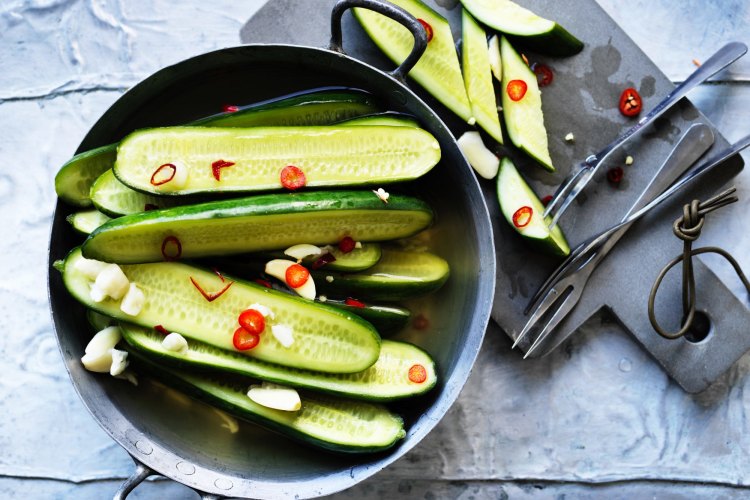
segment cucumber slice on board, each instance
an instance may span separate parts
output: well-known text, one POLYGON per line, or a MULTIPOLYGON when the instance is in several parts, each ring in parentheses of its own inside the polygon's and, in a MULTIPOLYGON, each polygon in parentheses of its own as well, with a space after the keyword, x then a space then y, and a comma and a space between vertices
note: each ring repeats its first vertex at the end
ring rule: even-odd
POLYGON ((91 297, 91 280, 80 271, 81 251, 76 247, 64 260, 63 281, 70 294, 87 307, 106 315, 150 328, 160 324, 169 331, 179 332, 187 338, 197 340, 219 348, 281 365, 334 373, 351 373, 365 370, 375 363, 379 355, 380 338, 373 326, 356 316, 344 313, 337 309, 250 283, 235 281, 216 300, 208 301, 198 287, 207 292, 216 292, 225 288, 231 280, 197 267, 174 262, 121 266, 129 281, 136 284, 145 294, 145 304, 137 316, 131 316, 121 311, 119 301, 108 298, 101 302, 95 302, 91 297), (268 307, 275 315, 274 319, 266 318, 266 325, 258 345, 251 350, 237 351, 233 344, 233 335, 238 326, 238 318, 241 312, 256 303, 268 307), (283 347, 272 334, 272 325, 285 325, 292 329, 294 341, 290 347, 283 347))
POLYGON ((536 76, 506 38, 502 37, 500 45, 503 69, 502 91, 502 103, 504 117, 508 134, 513 144, 537 161, 541 166, 550 171, 555 171, 549 151, 547 133, 544 123, 541 96, 536 76), (526 84, 526 92, 520 100, 515 101, 509 96, 508 86, 510 82, 519 80, 526 84))
POLYGON ((570 252, 570 248, 564 235, 558 224, 550 230, 548 226, 550 218, 545 219, 541 217, 544 211, 544 206, 537 196, 521 176, 510 159, 502 158, 497 180, 497 195, 501 210, 508 223, 522 236, 545 252, 561 256, 567 256, 570 252), (531 220, 521 228, 514 223, 514 216, 521 207, 527 207, 531 209, 531 220))
POLYGON ((86 211, 80 211, 69 215, 66 219, 77 231, 83 234, 89 234, 97 228, 110 220, 110 217, 97 210, 88 210, 86 211))
MULTIPOLYGON (((423 55, 411 71, 409 75, 439 101, 469 124, 474 124, 470 101, 466 94, 460 67, 450 26, 447 20, 418 0, 390 0, 390 2, 402 8, 431 27, 433 35, 423 55)), ((399 23, 373 11, 356 8, 352 10, 356 18, 373 41, 395 63, 400 64, 405 60, 413 46, 413 37, 409 31, 399 23)))
POLYGON ((529 10, 509 0, 460 0, 462 5, 478 20, 489 27, 513 37, 517 41, 537 52, 560 56, 574 55, 583 49, 583 43, 557 23, 541 17, 529 10))
POLYGON ((478 125, 500 144, 503 144, 503 139, 494 87, 487 40, 485 32, 467 11, 463 9, 462 16, 462 34, 463 38, 462 51, 464 78, 467 93, 471 103, 472 111, 478 125))
POLYGON ((302 402, 301 409, 297 411, 284 411, 272 409, 255 403, 246 394, 252 380, 238 377, 214 377, 166 367, 152 361, 138 352, 131 349, 130 353, 137 369, 150 375, 155 379, 240 418, 250 421, 304 443, 332 451, 348 453, 367 453, 387 449, 405 436, 402 419, 382 405, 361 401, 356 401, 307 392, 300 394, 302 402))
POLYGON ((196 202, 195 198, 185 197, 168 197, 151 195, 135 191, 118 180, 111 169, 103 173, 91 186, 90 197, 95 207, 100 211, 112 217, 133 214, 155 209, 168 208, 196 202))
POLYGON ((449 265, 445 260, 431 253, 383 248, 381 259, 375 266, 358 273, 337 273, 320 270, 310 272, 314 277, 318 292, 331 297, 351 297, 365 302, 369 300, 388 301, 402 300, 428 294, 440 288, 449 278, 449 265))
MULTIPOLYGON (((309 91, 239 107, 236 112, 227 112, 204 118, 192 123, 204 126, 239 127, 285 125, 324 125, 358 116, 377 112, 378 108, 372 95, 364 91, 339 87, 334 87, 309 91)), ((55 179, 56 194, 67 203, 83 207, 91 205, 90 194, 91 185, 102 174, 114 166, 118 143, 77 154, 62 166, 55 179)))
POLYGON ((307 187, 379 184, 416 179, 434 167, 440 159, 440 145, 426 130, 410 127, 376 126, 339 126, 307 127, 205 128, 193 127, 171 127, 138 131, 125 138, 119 146, 114 171, 120 181, 139 191, 164 194, 187 194, 211 192, 247 192, 282 188, 281 171, 288 165, 296 166, 305 174, 307 187), (153 175, 165 164, 180 164, 188 172, 184 185, 166 181, 158 186, 152 183, 153 175), (220 159, 233 164, 214 173, 212 164, 220 159))
POLYGON ((85 257, 111 262, 124 263, 155 262, 177 257, 189 258, 283 249, 302 242, 317 245, 336 244, 347 235, 358 241, 381 241, 401 238, 415 234, 429 225, 434 214, 427 204, 416 198, 392 194, 387 205, 370 191, 309 192, 302 193, 262 195, 151 211, 117 218, 102 226, 92 233, 82 245, 85 257))
POLYGON ((120 322, 123 338, 128 344, 159 364, 163 363, 185 369, 195 367, 244 375, 280 384, 372 401, 388 401, 423 394, 436 385, 437 377, 433 359, 423 350, 411 344, 387 340, 382 341, 380 354, 376 363, 363 372, 350 374, 333 374, 287 367, 258 360, 238 353, 219 349, 190 339, 187 352, 181 353, 168 350, 161 345, 164 335, 152 329, 120 322), (428 376, 422 384, 410 381, 408 375, 409 368, 416 364, 423 365, 428 376))

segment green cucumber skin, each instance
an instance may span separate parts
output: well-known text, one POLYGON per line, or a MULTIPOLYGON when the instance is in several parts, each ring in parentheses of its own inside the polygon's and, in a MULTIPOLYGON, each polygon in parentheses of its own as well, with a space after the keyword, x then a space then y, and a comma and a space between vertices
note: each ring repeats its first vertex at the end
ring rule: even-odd
POLYGON ((324 302, 328 305, 356 315, 371 323, 383 337, 395 333, 404 327, 408 322, 411 316, 411 312, 407 308, 391 305, 383 305, 365 304, 365 307, 347 305, 344 300, 331 299, 324 302))
POLYGON ((116 177, 111 168, 94 181, 91 187, 90 198, 94 206, 103 213, 111 217, 117 217, 146 211, 148 206, 152 206, 158 209, 179 206, 206 200, 197 200, 192 197, 159 197, 138 192, 121 183, 116 177))
POLYGON ((345 120, 336 124, 350 126, 375 125, 405 126, 414 127, 419 127, 419 124, 414 116, 408 114, 391 111, 386 112, 364 115, 345 120))
POLYGON ((421 128, 365 125, 355 126, 325 125, 321 126, 258 127, 244 128, 168 127, 138 130, 128 135, 119 145, 114 171, 119 180, 137 191, 168 196, 177 196, 205 193, 249 193, 284 189, 279 174, 286 165, 298 166, 306 175, 306 188, 380 185, 417 179, 431 170, 441 159, 440 144, 429 132, 421 128), (153 185, 150 178, 160 165, 170 162, 180 163, 188 173, 185 185, 173 186, 168 182, 161 185, 153 185), (221 174, 220 181, 212 173, 211 164, 218 159, 231 160, 233 165, 221 174))
POLYGON ((388 449, 405 436, 402 418, 380 405, 366 402, 345 400, 327 396, 312 394, 300 394, 303 406, 299 412, 287 412, 265 408, 256 404, 244 394, 247 388, 242 381, 232 379, 221 380, 158 365, 138 352, 130 349, 129 353, 132 357, 136 369, 149 375, 156 380, 183 392, 214 407, 224 410, 235 416, 259 425, 302 443, 335 452, 351 454, 370 453, 388 449), (309 422, 304 429, 294 425, 299 413, 313 411, 317 408, 336 412, 348 427, 380 425, 382 436, 377 441, 368 443, 357 442, 355 438, 348 441, 336 441, 325 436, 326 431, 322 425, 315 425, 312 429, 309 422), (369 415, 370 421, 364 421, 369 415))
POLYGON ((259 345, 243 354, 278 364, 334 373, 355 373, 366 369, 376 362, 380 348, 380 336, 372 325, 355 315, 344 313, 337 309, 251 283, 224 277, 233 283, 227 292, 212 302, 208 302, 191 282, 193 279, 208 291, 220 290, 226 283, 214 272, 176 262, 120 266, 130 281, 136 283, 146 296, 146 302, 140 313, 134 317, 121 312, 118 301, 108 299, 97 304, 90 297, 90 280, 76 271, 76 261, 82 257, 79 247, 69 253, 64 262, 63 283, 72 296, 86 307, 116 319, 132 322, 148 328, 160 325, 170 331, 177 331, 187 337, 233 352, 232 335, 236 328, 238 314, 254 303, 264 304, 276 313, 275 320, 268 321, 259 345), (293 328, 295 341, 288 349, 281 346, 271 334, 270 324, 284 324, 293 328))
POLYGON ((97 178, 112 167, 115 161, 117 144, 109 144, 74 156, 61 167, 55 178, 55 189, 58 196, 65 202, 78 207, 89 207, 92 203, 89 196, 90 187, 97 178))
POLYGON ((580 52, 584 46, 582 42, 559 24, 553 21, 549 21, 552 25, 552 29, 531 34, 522 34, 520 29, 509 29, 506 19, 498 21, 489 17, 490 14, 485 12, 481 6, 475 4, 474 0, 460 0, 463 7, 479 21, 489 27, 507 36, 514 44, 518 44, 537 52, 553 56, 571 56, 580 52))
POLYGON ((169 235, 178 238, 182 247, 182 258, 200 257, 282 249, 301 243, 320 245, 336 244, 347 234, 357 241, 380 241, 406 237, 417 233, 432 223, 433 213, 427 204, 416 198, 392 194, 387 205, 370 191, 352 191, 318 192, 311 191, 302 193, 262 195, 152 211, 117 218, 101 226, 91 234, 83 244, 84 257, 111 262, 124 263, 154 262, 164 260, 161 250, 162 243, 169 235), (316 228, 310 224, 316 220, 327 220, 316 228), (339 217, 334 225, 333 216, 339 217))
POLYGON ((450 273, 448 263, 443 259, 435 255, 424 252, 405 252, 384 248, 381 260, 374 267, 359 273, 336 273, 320 270, 311 272, 319 292, 331 297, 351 297, 365 302, 369 300, 380 301, 395 301, 413 298, 429 294, 439 289, 448 279, 450 273), (408 261, 410 256, 418 257, 429 260, 434 274, 428 278, 414 274, 408 270, 399 268, 399 262, 408 261), (334 278, 330 282, 327 277, 334 278))
MULTIPOLYGON (((372 95, 362 90, 333 87, 283 97, 245 106, 235 113, 223 113, 204 118, 190 123, 207 127, 294 125, 324 125, 366 114, 376 113, 379 109, 372 95), (294 112, 293 120, 283 115, 286 105, 292 107, 294 112), (307 102, 312 109, 306 108, 307 102)), ((118 142, 75 155, 63 165, 56 175, 55 184, 56 193, 63 201, 76 206, 84 207, 91 206, 89 194, 91 186, 100 175, 114 167, 118 142)))
POLYGON ((292 368, 265 362, 236 353, 219 350, 193 340, 188 341, 189 349, 185 355, 164 349, 161 345, 163 335, 151 329, 120 322, 120 327, 126 343, 154 361, 183 369, 198 369, 233 373, 281 384, 342 396, 377 402, 386 402, 414 396, 428 392, 436 385, 437 377, 434 361, 425 351, 410 343, 382 340, 380 358, 374 365, 361 373, 347 374, 330 374, 314 371, 292 368), (418 363, 426 367, 428 378, 423 384, 416 384, 408 381, 408 367, 418 363), (393 366, 395 357, 402 373, 395 373, 393 366), (401 383, 395 383, 397 376, 401 383))

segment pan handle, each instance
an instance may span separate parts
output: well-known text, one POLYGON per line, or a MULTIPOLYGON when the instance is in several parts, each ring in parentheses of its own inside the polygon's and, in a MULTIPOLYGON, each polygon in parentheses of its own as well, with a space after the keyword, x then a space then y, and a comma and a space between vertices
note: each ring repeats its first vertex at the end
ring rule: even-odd
MULTIPOLYGON (((115 494, 112 500, 125 500, 130 493, 147 478, 153 475, 162 475, 147 466, 131 455, 131 457, 136 464, 136 468, 132 475, 125 480, 115 494)), ((199 494, 202 500, 220 500, 226 497, 222 497, 202 492, 191 488, 194 491, 199 494)))
POLYGON ((342 42, 342 25, 341 21, 343 13, 347 10, 354 7, 360 7, 380 13, 400 23, 410 31, 414 38, 414 45, 411 52, 397 68, 388 74, 403 83, 406 76, 422 56, 427 47, 427 34, 424 26, 413 16, 405 10, 393 4, 379 0, 339 0, 333 8, 331 16, 331 38, 329 49, 339 53, 344 53, 342 42))

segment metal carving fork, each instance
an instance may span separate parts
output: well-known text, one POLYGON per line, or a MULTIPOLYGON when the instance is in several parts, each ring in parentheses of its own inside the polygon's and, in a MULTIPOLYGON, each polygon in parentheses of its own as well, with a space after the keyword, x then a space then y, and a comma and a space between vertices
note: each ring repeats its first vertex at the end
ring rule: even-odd
MULTIPOLYGON (((631 226, 632 222, 622 226, 610 235, 593 250, 580 246, 573 251, 570 256, 552 275, 553 281, 548 280, 532 299, 531 306, 544 294, 543 300, 539 303, 513 345, 514 348, 533 328, 541 327, 541 331, 525 354, 524 359, 533 353, 577 304, 590 277, 598 265, 631 226), (573 273, 565 274, 574 269, 573 273)), ((695 124, 688 129, 623 219, 625 222, 631 214, 644 207, 661 193, 702 156, 714 143, 714 135, 710 128, 703 124, 695 124)))
POLYGON ((748 50, 745 44, 738 42, 732 42, 722 47, 670 93, 645 116, 638 121, 634 126, 598 153, 590 156, 580 164, 579 168, 557 191, 545 210, 544 217, 551 216, 550 229, 556 224, 559 218, 588 183, 599 168, 612 152, 634 135, 669 109, 691 90, 744 55, 748 50))

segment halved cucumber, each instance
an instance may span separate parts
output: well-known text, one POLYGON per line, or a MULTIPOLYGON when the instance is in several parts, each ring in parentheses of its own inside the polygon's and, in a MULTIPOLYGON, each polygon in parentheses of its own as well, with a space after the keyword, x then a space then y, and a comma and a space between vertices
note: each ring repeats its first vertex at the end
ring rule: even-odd
POLYGON ((372 126, 377 125, 403 126, 418 127, 419 125, 415 117, 408 114, 391 111, 378 113, 356 117, 343 121, 337 123, 341 125, 356 126, 368 125, 372 126))
POLYGON ((95 207, 102 212, 114 217, 138 213, 148 210, 173 207, 195 202, 195 198, 179 197, 168 197, 149 195, 132 189, 118 180, 111 169, 103 173, 91 186, 90 197, 95 207))
POLYGON ((551 218, 543 219, 544 206, 533 191, 521 176, 510 159, 503 157, 497 181, 497 194, 501 210, 507 221, 519 234, 546 252, 566 257, 570 252, 570 248, 562 231, 557 224, 551 231, 548 227, 551 218), (531 209, 531 217, 528 223, 520 227, 514 222, 514 216, 521 207, 527 207, 531 209))
MULTIPOLYGON (((376 104, 372 95, 364 91, 340 87, 329 87, 312 91, 308 91, 241 107, 235 112, 224 112, 191 123, 205 126, 238 127, 284 125, 322 125, 378 111, 376 104)), ((91 206, 91 201, 89 197, 92 183, 102 174, 114 166, 118 143, 77 154, 62 166, 55 179, 55 187, 57 195, 66 202, 79 206, 91 206)))
POLYGON ((111 218, 97 210, 88 210, 74 213, 69 215, 66 219, 76 230, 83 234, 89 234, 97 228, 111 219, 111 218))
POLYGON ((238 199, 218 201, 135 214, 114 219, 93 232, 84 243, 83 252, 86 257, 110 262, 125 263, 153 262, 175 257, 187 258, 282 249, 301 243, 318 245, 335 244, 348 235, 356 241, 380 241, 401 238, 417 233, 431 223, 433 214, 428 205, 416 198, 392 194, 387 205, 370 191, 311 192, 264 195, 238 199))
MULTIPOLYGON (((465 90, 451 29, 446 19, 418 0, 391 0, 392 3, 402 8, 431 26, 433 37, 428 43, 427 48, 420 60, 408 74, 444 105, 470 124, 474 123, 470 102, 465 90)), ((355 8, 354 15, 367 33, 381 50, 392 60, 398 64, 405 60, 413 47, 413 37, 407 29, 399 23, 373 11, 355 8)))
POLYGON ((91 296, 91 281, 80 270, 81 251, 77 247, 64 260, 63 277, 66 288, 82 304, 103 314, 151 328, 157 325, 219 348, 235 352, 232 335, 238 327, 238 315, 254 303, 264 305, 274 312, 275 318, 266 320, 266 327, 257 346, 241 353, 270 362, 294 367, 336 373, 351 373, 367 369, 378 359, 381 338, 370 324, 356 316, 344 313, 334 308, 279 292, 251 283, 235 281, 216 300, 208 301, 198 287, 207 292, 219 291, 228 285, 224 278, 211 271, 175 262, 121 266, 129 281, 143 291, 145 298, 143 309, 134 317, 120 311, 120 302, 109 298, 101 302, 94 302, 91 296), (271 333, 272 325, 284 325, 292 329, 294 342, 290 347, 283 347, 271 333))
POLYGON ((547 133, 544 122, 541 97, 536 76, 511 45, 506 38, 502 36, 501 43, 501 53, 503 69, 502 94, 502 104, 505 121, 509 136, 514 145, 528 154, 547 170, 555 171, 549 151, 547 133), (509 95, 508 87, 509 83, 518 80, 524 81, 527 89, 521 100, 514 101, 509 95))
POLYGON ((354 305, 342 299, 326 299, 326 304, 343 310, 359 316, 372 324, 378 331, 384 337, 397 332, 407 324, 411 316, 411 312, 407 309, 403 307, 394 305, 386 305, 367 303, 363 305, 354 305))
POLYGON ((445 260, 431 253, 383 248, 381 259, 376 265, 362 272, 349 274, 329 272, 322 270, 310 272, 314 277, 318 292, 331 297, 350 297, 367 302, 369 300, 394 301, 424 295, 440 288, 449 277, 449 265, 445 260))
POLYGON ((200 400, 236 416, 256 423, 304 443, 337 452, 354 453, 374 452, 389 448, 405 436, 402 419, 382 405, 310 393, 301 394, 302 405, 299 411, 284 411, 272 409, 253 402, 246 394, 251 381, 243 378, 231 377, 218 378, 166 367, 155 363, 136 351, 130 350, 136 368, 151 375, 157 380, 189 394, 200 400))
POLYGON ((110 169, 115 163, 117 144, 110 144, 74 156, 63 165, 56 175, 55 180, 55 189, 58 196, 64 201, 70 204, 81 207, 92 206, 89 193, 91 185, 101 174, 110 169))
POLYGON ((440 159, 440 145, 426 130, 410 127, 376 126, 331 126, 321 127, 282 127, 228 128, 171 127, 138 131, 125 138, 119 146, 114 171, 120 181, 139 191, 164 194, 187 194, 207 192, 247 192, 282 188, 281 173, 286 166, 294 165, 303 171, 308 187, 379 184, 415 179, 429 171, 440 159), (152 176, 165 164, 179 164, 188 172, 184 185, 170 182, 154 185, 152 176), (220 160, 233 163, 216 174, 212 168, 212 164, 220 160))
POLYGON ((487 39, 484 31, 465 9, 462 14, 462 34, 463 38, 462 51, 464 78, 466 89, 477 124, 499 143, 503 145, 503 139, 494 87, 487 39))
POLYGON ((572 55, 582 51, 583 43, 554 21, 543 18, 532 12, 509 0, 461 0, 462 5, 475 17, 484 24, 507 35, 512 35, 521 43, 538 52, 554 55, 572 55))
POLYGON ((132 347, 144 353, 156 362, 169 364, 179 368, 198 367, 241 374, 276 383, 344 396, 375 401, 387 401, 422 394, 434 387, 437 377, 433 360, 425 351, 411 344, 387 340, 382 341, 380 354, 376 363, 363 372, 348 374, 331 374, 282 366, 258 360, 238 353, 219 349, 194 340, 188 341, 188 350, 184 353, 171 351, 161 346, 164 335, 151 329, 125 323, 120 324, 124 340, 132 347), (418 364, 425 368, 428 377, 421 384, 409 381, 408 372, 411 367, 418 364))

